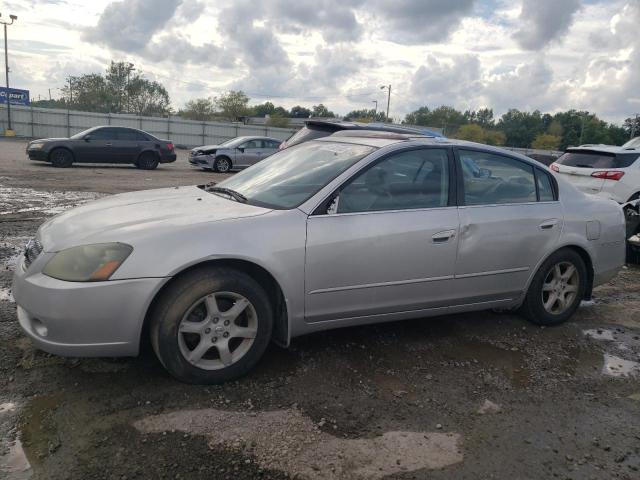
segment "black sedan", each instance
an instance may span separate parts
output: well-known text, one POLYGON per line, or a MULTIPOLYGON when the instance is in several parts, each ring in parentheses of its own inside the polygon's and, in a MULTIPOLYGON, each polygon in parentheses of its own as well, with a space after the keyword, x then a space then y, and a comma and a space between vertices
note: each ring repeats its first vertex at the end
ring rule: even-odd
POLYGON ((107 163, 132 164, 141 169, 151 170, 156 168, 159 163, 168 163, 176 161, 176 155, 172 141, 159 139, 148 133, 133 128, 105 126, 91 128, 76 134, 68 138, 60 138, 42 139, 31 141, 27 146, 27 154, 30 159, 49 162, 56 167, 69 167, 74 163, 107 163))

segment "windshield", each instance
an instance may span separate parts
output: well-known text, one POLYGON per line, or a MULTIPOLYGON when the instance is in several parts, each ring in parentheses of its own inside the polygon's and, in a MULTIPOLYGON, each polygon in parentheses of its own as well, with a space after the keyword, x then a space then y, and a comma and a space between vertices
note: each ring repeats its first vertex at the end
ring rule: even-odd
POLYGON ((638 158, 638 154, 617 154, 605 152, 587 151, 582 151, 578 152, 568 152, 563 155, 554 163, 570 167, 599 169, 616 168, 624 168, 628 167, 638 158))
POLYGON ((84 137, 84 136, 97 128, 98 127, 93 127, 75 134, 68 138, 76 140, 84 137))
POLYGON ((244 141, 247 137, 236 137, 219 144, 219 146, 234 146, 237 144, 239 144, 244 141))
POLYGON ((640 137, 637 137, 629 141, 622 146, 624 148, 640 148, 640 137))
POLYGON ((231 189, 247 197, 249 203, 261 204, 270 208, 287 209, 299 206, 344 171, 361 159, 375 150, 374 147, 350 144, 323 142, 307 142, 300 145, 280 151, 255 165, 216 185, 216 186, 231 189))

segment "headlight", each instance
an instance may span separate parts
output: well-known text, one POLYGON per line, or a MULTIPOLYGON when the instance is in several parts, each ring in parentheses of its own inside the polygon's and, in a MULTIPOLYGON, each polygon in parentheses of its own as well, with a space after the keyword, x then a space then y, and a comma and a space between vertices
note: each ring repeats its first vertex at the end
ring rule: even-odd
POLYGON ((42 273, 48 276, 61 280, 79 282, 107 281, 130 254, 134 248, 129 245, 121 243, 103 243, 74 247, 58 252, 45 266, 42 273))
POLYGON ((30 150, 38 150, 43 148, 44 144, 45 143, 32 143, 34 144, 30 144, 29 147, 30 150))

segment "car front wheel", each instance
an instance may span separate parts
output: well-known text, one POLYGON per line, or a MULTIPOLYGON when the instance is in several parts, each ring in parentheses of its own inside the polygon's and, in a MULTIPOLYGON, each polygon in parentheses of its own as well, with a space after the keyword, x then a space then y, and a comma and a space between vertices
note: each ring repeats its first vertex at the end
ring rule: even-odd
POLYGON ((70 151, 64 148, 55 148, 50 154, 50 160, 53 166, 60 168, 65 168, 70 167, 73 163, 73 157, 70 151))
POLYGON ((226 268, 204 268, 190 272, 179 278, 164 291, 153 312, 150 332, 152 345, 160 361, 172 376, 187 383, 204 384, 216 384, 235 379, 247 373, 257 362, 263 354, 271 338, 272 326, 272 312, 268 296, 260 285, 244 272, 226 268))
POLYGON ((572 249, 562 249, 552 254, 542 265, 536 273, 532 281, 521 309, 524 316, 534 323, 549 326, 559 324, 565 321, 573 315, 579 306, 581 301, 584 297, 587 281, 587 269, 581 256, 572 249))
POLYGON ((214 170, 219 173, 228 173, 231 169, 231 161, 226 157, 219 157, 215 160, 214 165, 214 170))

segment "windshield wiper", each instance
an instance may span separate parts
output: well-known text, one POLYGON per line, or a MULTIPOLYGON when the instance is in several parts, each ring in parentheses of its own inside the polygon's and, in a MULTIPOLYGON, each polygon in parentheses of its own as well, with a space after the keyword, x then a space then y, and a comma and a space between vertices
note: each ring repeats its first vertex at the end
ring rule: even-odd
POLYGON ((206 192, 217 193, 221 193, 229 196, 241 203, 246 203, 249 199, 240 193, 228 188, 213 186, 215 185, 206 185, 204 189, 206 192))

